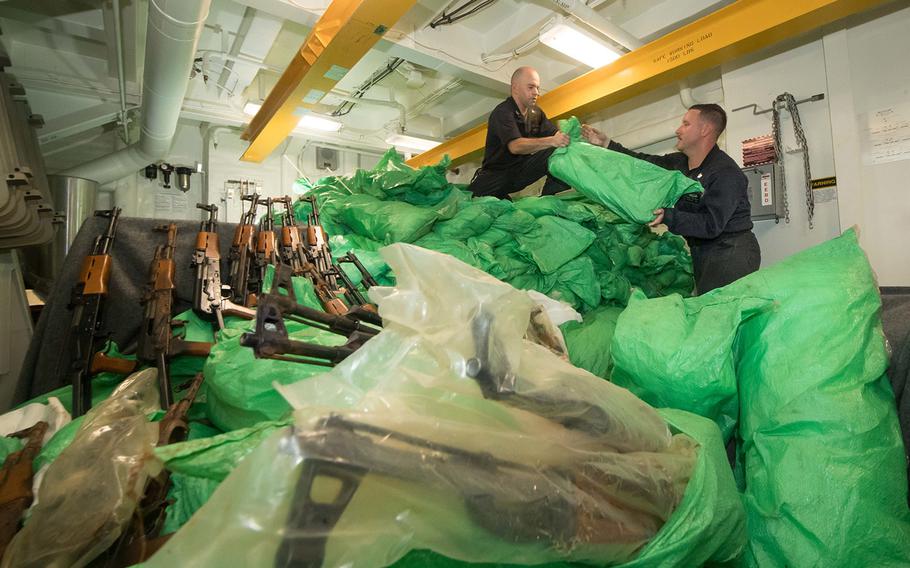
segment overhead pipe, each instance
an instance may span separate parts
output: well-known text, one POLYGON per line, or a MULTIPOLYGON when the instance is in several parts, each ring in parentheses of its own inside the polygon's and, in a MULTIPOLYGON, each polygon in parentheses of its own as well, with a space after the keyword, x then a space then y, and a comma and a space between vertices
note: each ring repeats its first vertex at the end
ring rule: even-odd
POLYGON ((643 42, 629 33, 619 26, 611 22, 582 1, 576 0, 552 0, 557 6, 580 21, 591 27, 630 51, 643 47, 643 42))
POLYGON ((120 0, 113 0, 114 31, 116 40, 116 52, 120 105, 120 120, 123 130, 123 138, 125 143, 129 145, 129 129, 127 112, 126 93, 126 80, 124 68, 123 43, 121 23, 121 17, 120 0))
POLYGON ((393 108, 398 111, 400 124, 402 129, 406 128, 407 114, 407 110, 404 105, 394 100, 369 99, 365 98, 352 97, 333 90, 330 95, 335 98, 348 102, 359 104, 378 106, 389 108, 393 108))
POLYGON ((211 0, 149 0, 149 9, 141 110, 141 128, 139 142, 101 158, 66 171, 59 174, 94 180, 103 185, 117 180, 166 157, 174 138, 183 100, 188 84, 197 44, 210 8, 211 0))

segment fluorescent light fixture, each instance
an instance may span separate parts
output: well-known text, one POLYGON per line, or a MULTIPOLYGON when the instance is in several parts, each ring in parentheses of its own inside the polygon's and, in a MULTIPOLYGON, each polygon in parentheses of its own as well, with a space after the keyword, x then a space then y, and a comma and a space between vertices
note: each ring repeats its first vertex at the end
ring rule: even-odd
POLYGON ((299 121, 298 126, 305 129, 332 132, 336 132, 341 129, 342 123, 338 121, 311 114, 306 114, 299 121))
POLYGON ((551 26, 543 28, 539 35, 540 42, 575 59, 592 68, 599 68, 618 59, 622 55, 588 33, 561 20, 556 20, 551 26))
MULTIPOLYGON (((303 114, 299 121, 297 126, 309 130, 314 130, 330 132, 335 132, 341 129, 342 123, 331 119, 312 114, 303 114)), ((247 102, 242 111, 249 116, 255 116, 263 105, 251 102, 247 102)))
POLYGON ((439 145, 441 142, 437 141, 408 135, 399 133, 391 133, 385 140, 385 142, 399 149, 416 151, 417 153, 427 151, 439 145))

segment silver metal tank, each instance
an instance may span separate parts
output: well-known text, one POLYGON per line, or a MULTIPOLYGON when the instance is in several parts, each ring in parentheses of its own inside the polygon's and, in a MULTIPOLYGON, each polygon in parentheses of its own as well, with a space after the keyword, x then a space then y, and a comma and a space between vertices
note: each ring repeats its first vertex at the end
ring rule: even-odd
POLYGON ((94 181, 82 178, 56 175, 47 175, 48 183, 57 212, 65 215, 64 223, 58 227, 52 246, 51 271, 51 276, 56 277, 74 239, 85 219, 93 214, 97 195, 99 190, 99 184, 94 181))

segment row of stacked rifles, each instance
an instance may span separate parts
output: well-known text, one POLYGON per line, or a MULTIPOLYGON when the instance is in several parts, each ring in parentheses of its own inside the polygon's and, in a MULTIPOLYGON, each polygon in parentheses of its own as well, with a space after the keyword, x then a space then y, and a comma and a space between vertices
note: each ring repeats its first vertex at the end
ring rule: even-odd
MULTIPOLYGON (((227 284, 222 279, 216 205, 196 204, 207 213, 196 236, 191 268, 195 272, 192 306, 195 313, 224 330, 224 315, 257 320, 256 332, 245 334, 240 343, 254 349, 256 356, 331 366, 342 360, 382 327, 378 313, 339 265, 348 262, 358 269, 365 290, 377 283, 353 252, 334 259, 313 197, 302 197, 313 207, 305 226, 297 224, 291 197, 265 198, 252 194, 241 198, 250 203, 235 231, 229 255, 227 284), (283 322, 285 317, 350 337, 347 344, 337 347, 326 347, 289 340, 283 322), (308 277, 324 311, 298 304, 290 277, 308 277), (269 264, 276 268, 270 293, 262 293, 269 264), (277 204, 285 206, 280 228, 274 225, 273 207, 277 204), (255 220, 261 205, 267 209, 257 225, 255 220)), ((144 316, 136 345, 136 361, 106 356, 107 336, 102 333, 102 306, 108 292, 112 260, 111 249, 120 213, 120 209, 95 212, 109 220, 106 230, 96 238, 92 253, 85 258, 72 297, 73 320, 68 339, 73 356, 69 370, 74 418, 82 415, 92 406, 91 377, 102 370, 124 374, 132 372, 137 364, 157 366, 162 406, 167 407, 173 403, 168 368, 170 358, 185 355, 207 357, 212 344, 182 340, 179 329, 185 322, 172 320, 176 291, 175 276, 176 224, 163 225, 155 229, 166 233, 166 242, 156 247, 143 299, 144 316)))
MULTIPOLYGON (((352 252, 333 259, 326 234, 320 223, 315 197, 301 197, 313 207, 305 226, 297 224, 290 197, 266 198, 253 194, 241 198, 250 203, 235 231, 228 259, 228 284, 222 281, 216 205, 196 204, 208 214, 197 232, 191 266, 194 273, 193 311, 223 330, 225 315, 256 320, 255 332, 242 335, 241 344, 253 348, 256 356, 326 366, 335 365, 380 331, 382 323, 375 306, 367 302, 363 293, 377 282, 352 252), (328 347, 289 339, 283 319, 294 320, 348 337, 343 345, 328 347), (298 303, 290 277, 308 277, 324 311, 298 303), (361 273, 362 292, 351 280, 338 263, 350 263, 361 273), (269 264, 276 267, 270 291, 265 293, 262 287, 269 264), (284 205, 282 226, 274 227, 273 208, 284 205), (257 225, 255 216, 263 206, 267 210, 257 225)), ((109 356, 103 316, 113 261, 111 252, 121 212, 120 208, 94 212, 108 221, 106 229, 96 237, 91 253, 84 260, 71 297, 72 322, 67 335, 69 362, 64 371, 72 388, 72 417, 84 415, 92 405, 92 377, 101 372, 129 374, 141 366, 156 367, 161 406, 168 410, 159 424, 159 446, 187 440, 188 428, 187 413, 202 385, 203 373, 179 388, 185 394, 175 403, 168 365, 177 356, 209 357, 212 343, 185 340, 181 331, 186 322, 172 319, 176 294, 176 223, 155 227, 166 235, 164 243, 157 246, 149 268, 147 284, 141 301, 144 313, 135 347, 135 360, 109 356)), ((19 528, 21 517, 32 501, 32 462, 40 450, 48 424, 43 422, 11 435, 26 440, 22 450, 10 454, 0 470, 0 559, 19 528)), ((167 470, 149 482, 133 521, 107 555, 106 565, 127 566, 149 558, 167 538, 158 536, 163 526, 170 481, 167 470)))

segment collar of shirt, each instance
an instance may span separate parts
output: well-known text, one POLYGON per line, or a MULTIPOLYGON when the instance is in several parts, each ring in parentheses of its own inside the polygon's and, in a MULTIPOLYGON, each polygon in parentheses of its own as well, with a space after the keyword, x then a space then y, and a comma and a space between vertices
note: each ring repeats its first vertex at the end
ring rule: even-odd
POLYGON ((687 177, 698 180, 700 179, 705 168, 709 166, 713 162, 719 151, 719 147, 715 144, 706 156, 700 165, 687 171, 687 177))

